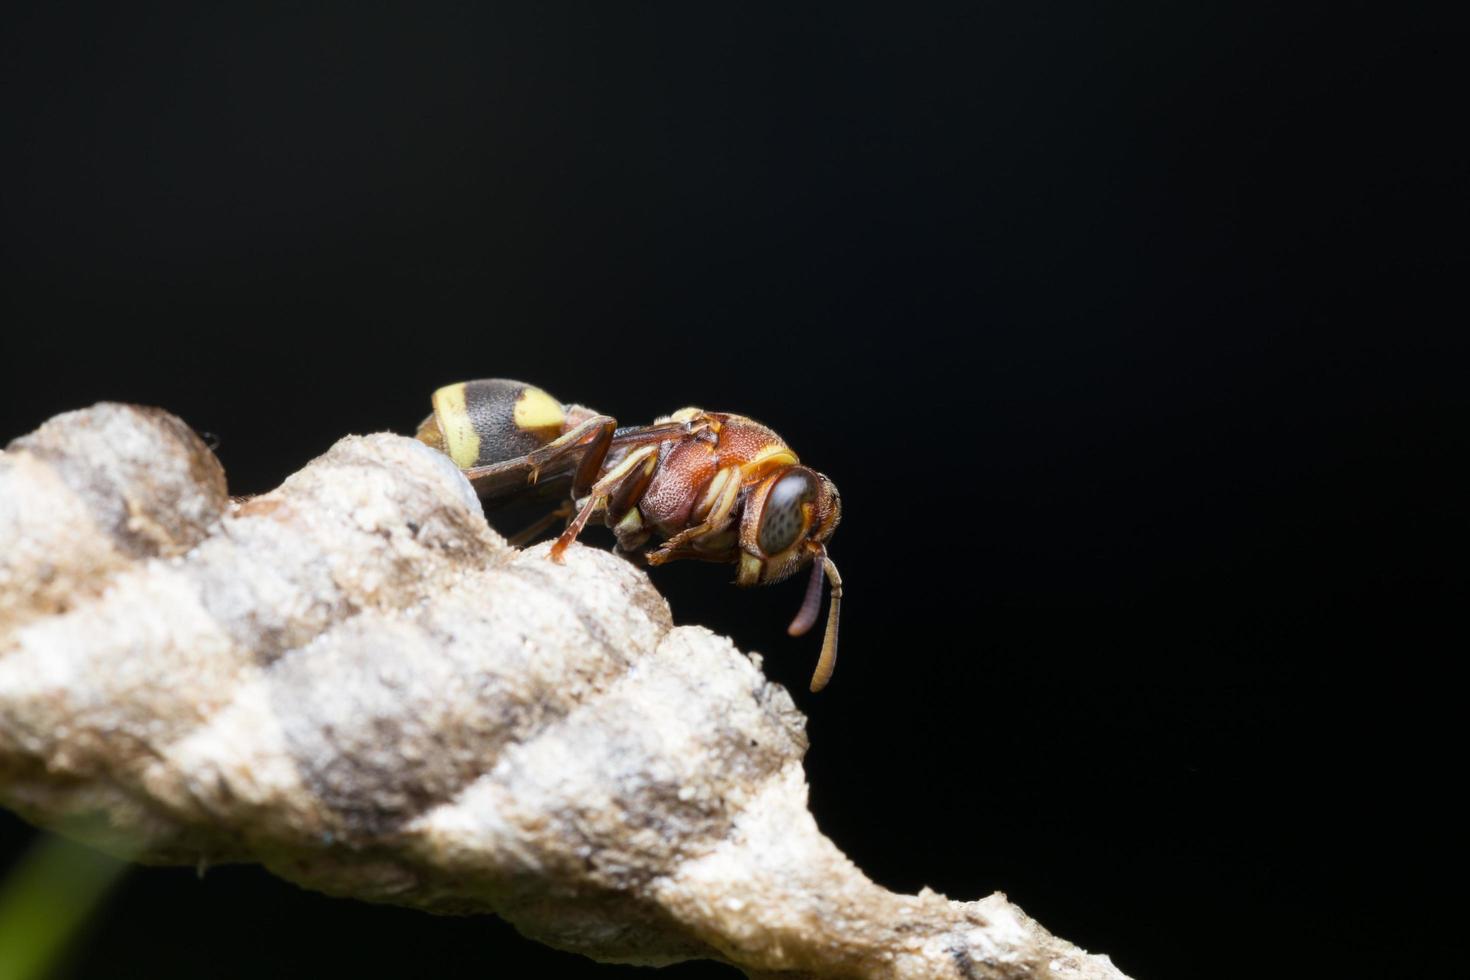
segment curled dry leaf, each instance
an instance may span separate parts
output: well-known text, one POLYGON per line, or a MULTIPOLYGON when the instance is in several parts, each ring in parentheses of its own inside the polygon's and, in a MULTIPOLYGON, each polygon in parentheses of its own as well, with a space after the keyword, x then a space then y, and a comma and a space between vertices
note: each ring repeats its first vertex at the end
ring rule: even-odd
POLYGON ((786 692, 727 640, 698 627, 673 627, 667 606, 639 569, 605 551, 577 546, 559 566, 540 547, 517 552, 488 527, 468 485, 449 460, 414 440, 387 434, 346 438, 268 495, 232 502, 218 461, 189 428, 160 410, 104 404, 57 417, 0 453, 0 800, 35 823, 154 863, 258 861, 285 878, 328 893, 443 912, 500 914, 532 938, 600 960, 658 964, 705 956, 756 974, 822 977, 1121 978, 1110 962, 1054 938, 998 894, 974 903, 891 893, 873 884, 820 833, 806 807, 804 719, 786 692))

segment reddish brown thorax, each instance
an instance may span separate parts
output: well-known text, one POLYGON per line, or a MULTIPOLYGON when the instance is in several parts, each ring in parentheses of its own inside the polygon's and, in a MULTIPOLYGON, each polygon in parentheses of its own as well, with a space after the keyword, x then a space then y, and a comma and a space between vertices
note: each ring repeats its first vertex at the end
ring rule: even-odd
POLYGON ((696 513, 701 503, 714 504, 707 496, 717 475, 728 469, 738 469, 743 489, 753 485, 774 466, 796 462, 796 457, 774 431, 744 417, 722 413, 707 413, 694 434, 670 442, 640 502, 643 520, 669 538, 688 526, 691 518, 703 519, 711 507, 704 506, 705 513, 696 513))

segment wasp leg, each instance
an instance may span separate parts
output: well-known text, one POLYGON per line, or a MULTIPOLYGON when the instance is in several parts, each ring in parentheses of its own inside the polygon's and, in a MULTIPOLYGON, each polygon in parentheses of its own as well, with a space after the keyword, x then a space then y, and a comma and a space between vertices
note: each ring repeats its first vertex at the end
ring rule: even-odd
POLYGON ((587 419, 549 443, 522 456, 482 466, 468 468, 463 471, 480 496, 488 499, 506 496, 535 484, 549 473, 559 480, 571 473, 574 489, 592 484, 604 460, 616 429, 616 422, 612 417, 597 415, 587 419))
POLYGON ((646 482, 649 476, 648 465, 656 461, 659 449, 656 444, 642 447, 632 452, 592 486, 585 497, 576 515, 551 549, 550 557, 560 563, 566 550, 577 538, 594 512, 607 509, 612 498, 622 499, 632 495, 620 492, 629 483, 646 482))
POLYGON ((571 502, 566 502, 507 539, 510 545, 517 548, 523 547, 536 538, 559 520, 569 517, 572 512, 571 502))
POLYGON ((700 550, 689 546, 670 551, 662 547, 641 554, 642 563, 652 566, 665 564, 679 560, 691 560, 728 565, 732 560, 730 550, 700 550))

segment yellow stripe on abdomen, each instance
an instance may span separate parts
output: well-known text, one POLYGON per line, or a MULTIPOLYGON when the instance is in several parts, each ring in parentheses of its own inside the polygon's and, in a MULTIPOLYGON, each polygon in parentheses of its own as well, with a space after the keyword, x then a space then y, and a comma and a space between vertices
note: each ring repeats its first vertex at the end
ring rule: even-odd
POLYGON ((560 431, 564 422, 564 413, 562 405, 543 390, 528 385, 521 393, 514 404, 513 415, 514 424, 522 431, 535 430, 551 430, 560 431))
POLYGON ((458 467, 462 469, 473 467, 479 458, 480 438, 474 428, 467 409, 465 393, 466 383, 459 383, 439 388, 433 393, 432 402, 444 441, 444 449, 458 467))

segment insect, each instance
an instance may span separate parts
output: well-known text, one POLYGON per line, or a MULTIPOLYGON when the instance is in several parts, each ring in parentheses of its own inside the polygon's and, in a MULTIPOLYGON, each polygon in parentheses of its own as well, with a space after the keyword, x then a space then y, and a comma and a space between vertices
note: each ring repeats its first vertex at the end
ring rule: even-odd
POLYGON ((440 387, 432 396, 433 413, 420 424, 416 438, 449 455, 488 504, 531 495, 562 498, 562 505, 516 538, 529 539, 562 518, 570 519, 549 553, 558 562, 589 521, 599 516, 617 537, 617 550, 656 566, 683 558, 737 564, 736 584, 745 587, 782 581, 807 565, 812 570, 802 604, 787 633, 801 636, 813 626, 820 611, 824 575, 831 591, 824 642, 810 686, 815 693, 827 685, 835 666, 842 581, 825 548, 841 517, 840 497, 831 479, 805 466, 774 431, 744 416, 686 407, 649 425, 619 427, 613 418, 578 405, 563 404, 539 388, 509 379, 484 379, 440 387))

